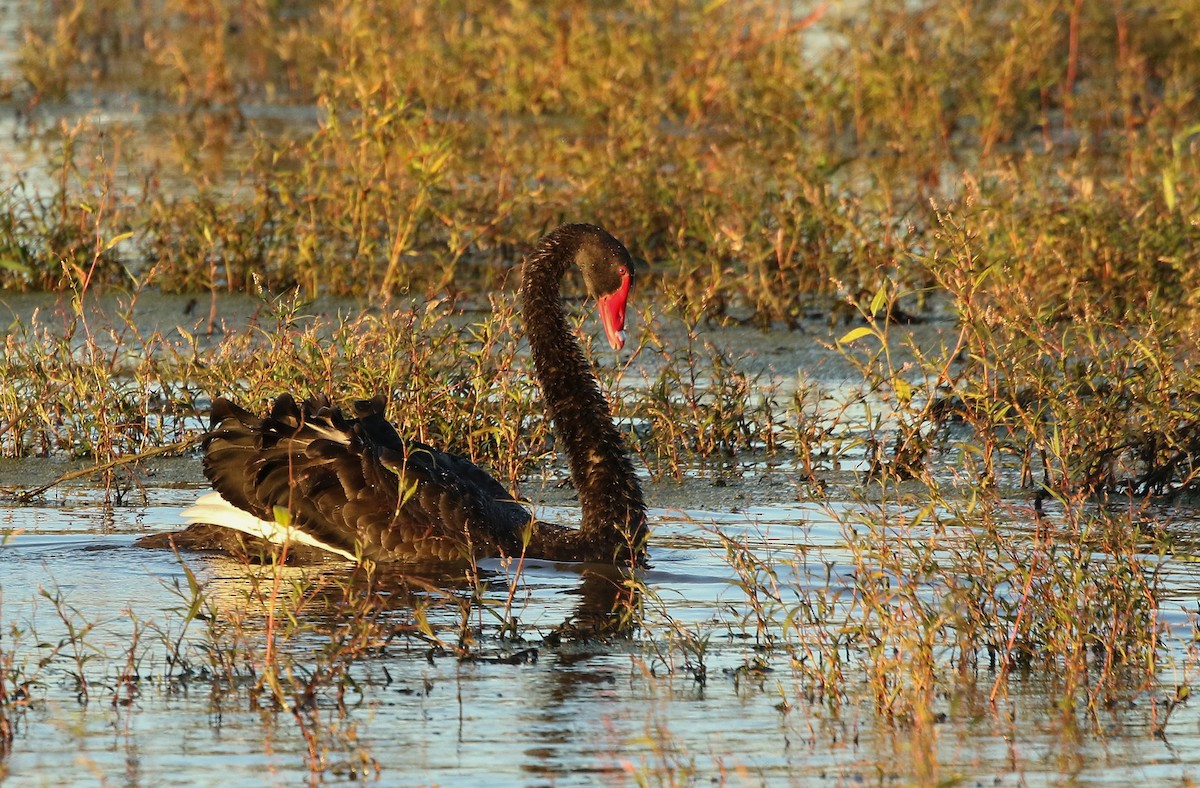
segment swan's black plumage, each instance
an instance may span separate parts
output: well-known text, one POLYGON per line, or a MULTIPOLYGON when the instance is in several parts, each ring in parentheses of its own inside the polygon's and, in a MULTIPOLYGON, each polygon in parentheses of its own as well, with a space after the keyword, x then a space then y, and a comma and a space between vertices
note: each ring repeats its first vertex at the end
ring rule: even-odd
POLYGON ((227 502, 264 520, 276 520, 276 506, 287 511, 290 525, 323 543, 356 556, 378 560, 454 560, 469 556, 519 552, 521 531, 530 523, 530 516, 498 482, 467 460, 412 440, 402 440, 384 416, 384 397, 354 403, 354 415, 349 417, 322 397, 298 403, 288 393, 276 398, 269 414, 260 419, 224 398, 214 402, 211 430, 204 440, 204 473, 227 502))
POLYGON ((400 436, 384 416, 385 397, 356 402, 350 415, 320 397, 298 402, 286 393, 276 399, 269 413, 260 418, 224 398, 214 402, 209 433, 204 437, 204 473, 223 500, 267 522, 285 510, 289 526, 344 554, 375 560, 455 560, 501 555, 521 555, 552 560, 635 563, 644 558, 647 532, 642 492, 607 403, 562 310, 559 283, 569 266, 580 267, 590 295, 598 298, 608 340, 617 348, 624 342, 624 309, 634 267, 626 247, 605 231, 593 225, 574 224, 561 227, 544 237, 525 261, 521 295, 527 334, 536 374, 579 495, 583 523, 576 529, 536 521, 502 484, 467 459, 400 436))

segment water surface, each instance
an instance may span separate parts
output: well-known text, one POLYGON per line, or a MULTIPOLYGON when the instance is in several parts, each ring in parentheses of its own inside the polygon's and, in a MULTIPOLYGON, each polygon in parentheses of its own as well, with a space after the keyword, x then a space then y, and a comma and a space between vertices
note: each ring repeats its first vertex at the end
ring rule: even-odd
MULTIPOLYGON (((1176 710, 1165 739, 1149 735, 1153 696, 1146 693, 1096 719, 1055 708, 1057 687, 1035 672, 1012 676, 1007 697, 988 703, 991 677, 986 669, 935 698, 936 725, 926 732, 881 716, 861 677, 848 676, 845 698, 831 703, 796 664, 796 648, 764 648, 768 641, 797 645, 797 633, 760 630, 729 559, 723 536, 777 558, 785 588, 836 594, 853 583, 839 511, 853 505, 775 499, 742 508, 655 508, 652 567, 645 572, 645 626, 618 637, 591 638, 560 626, 584 617, 591 580, 576 568, 534 561, 524 568, 511 597, 521 639, 503 638, 497 617, 478 605, 467 613, 473 643, 465 657, 403 635, 353 661, 341 695, 326 685, 302 708, 276 708, 266 693, 256 692, 264 633, 263 607, 246 604, 256 578, 272 575, 228 559, 137 549, 131 544, 140 534, 174 527, 196 488, 149 488, 134 505, 109 505, 100 490, 77 486, 34 505, 0 507, 0 524, 10 535, 0 553, 0 588, 10 699, 15 678, 32 679, 27 701, 6 708, 15 735, 1 766, 12 784, 295 784, 306 780, 375 779, 394 784, 621 784, 635 781, 738 784, 904 782, 932 777, 1004 784, 1052 781, 1186 781, 1200 762, 1199 720, 1188 705, 1176 710), (204 671, 212 641, 206 621, 185 622, 188 568, 216 607, 243 611, 246 660, 238 663, 240 681, 223 681, 204 671), (166 658, 177 638, 191 666, 190 676, 166 658), (74 627, 78 643, 55 651, 74 627), (122 679, 132 658, 137 681, 122 679)), ((297 631, 279 641, 291 670, 319 670, 343 618, 315 595, 300 613, 297 631)), ((378 621, 406 626, 422 604, 434 629, 451 643, 463 608, 439 604, 436 589, 395 590, 378 621)), ((495 574, 483 598, 502 609, 512 571, 493 560, 481 568, 495 574)), ((1179 610, 1194 602, 1194 563, 1168 561, 1181 596, 1179 610)), ((317 571, 334 584, 349 571, 337 566, 306 570, 283 568, 284 585, 317 571)), ((466 599, 466 582, 442 578, 441 585, 466 599)), ((686 489, 670 485, 659 498, 687 498, 686 489)), ((569 520, 573 509, 554 506, 545 515, 569 520)))

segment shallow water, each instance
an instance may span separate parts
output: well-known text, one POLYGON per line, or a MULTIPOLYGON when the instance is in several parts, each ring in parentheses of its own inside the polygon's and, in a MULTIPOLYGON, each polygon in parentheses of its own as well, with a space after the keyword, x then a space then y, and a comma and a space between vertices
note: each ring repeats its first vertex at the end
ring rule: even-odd
MULTIPOLYGON (((512 596, 523 640, 503 641, 490 614, 472 610, 473 655, 463 660, 405 636, 352 662, 341 708, 330 689, 318 692, 307 711, 276 710, 246 672, 239 684, 169 668, 166 645, 182 637, 180 652, 202 667, 207 622, 196 621, 183 633, 188 566, 216 605, 236 609, 262 572, 225 559, 132 548, 140 534, 175 527, 195 488, 149 488, 137 505, 107 505, 99 489, 73 488, 37 505, 0 507, 0 525, 10 536, 0 552, 4 652, 14 676, 34 677, 27 702, 5 710, 15 729, 10 751, 0 766, 12 784, 281 784, 360 777, 390 784, 588 784, 599 782, 886 783, 948 779, 1009 784, 1067 781, 1186 781, 1200 765, 1200 720, 1186 704, 1174 712, 1165 741, 1150 735, 1151 696, 1142 695, 1093 719, 1055 709, 1056 688, 1036 671, 1012 676, 1008 697, 988 704, 992 676, 982 669, 978 681, 953 684, 933 701, 938 722, 925 732, 880 716, 860 676, 848 675, 843 703, 823 699, 783 650, 757 649, 755 636, 797 640, 796 633, 758 632, 721 541, 722 535, 750 545, 755 555, 789 555, 787 587, 837 592, 852 581, 838 505, 774 500, 735 511, 725 507, 654 509, 653 566, 646 573, 645 628, 609 641, 550 637, 587 602, 590 582, 575 568, 535 562, 525 567, 512 596), (81 632, 81 670, 69 645, 39 667, 71 625, 81 632), (120 678, 132 654, 139 680, 130 684, 120 678), (85 698, 75 677, 81 671, 89 686, 85 698)), ((296 669, 318 666, 340 621, 337 611, 312 601, 298 616, 301 630, 279 642, 296 669)), ((1195 564, 1181 558, 1165 564, 1180 592, 1179 610, 1194 604, 1195 564)), ((414 600, 437 598, 434 590, 395 595, 380 620, 410 621, 414 600)), ((431 604, 429 622, 450 641, 458 612, 431 604)), ((251 654, 263 635, 263 618, 251 615, 244 624, 251 654)), ((509 586, 497 577, 486 597, 502 604, 509 586)), ((545 515, 570 520, 573 509, 551 507, 545 515)), ((324 566, 319 572, 335 580, 347 570, 324 566)), ((286 581, 317 570, 283 569, 286 581)), ((498 562, 485 562, 483 569, 506 574, 498 562)))
MULTIPOLYGON (((987 698, 997 677, 986 663, 961 668, 948 641, 934 644, 939 678, 926 725, 895 719, 882 710, 859 654, 849 649, 834 699, 814 676, 819 632, 784 625, 801 605, 819 605, 824 636, 851 628, 862 558, 848 544, 858 526, 886 518, 858 479, 870 464, 864 438, 887 413, 887 402, 845 381, 862 380, 841 354, 821 345, 816 323, 811 332, 767 333, 737 328, 710 329, 710 336, 744 371, 784 399, 800 388, 816 391, 811 419, 836 411, 837 455, 819 460, 829 499, 816 501, 787 450, 771 462, 739 456, 681 470, 682 482, 647 483, 654 530, 638 629, 600 639, 588 633, 612 602, 612 580, 565 566, 531 561, 511 584, 514 568, 483 561, 485 588, 474 599, 464 573, 370 586, 380 604, 347 611, 341 586, 365 599, 358 576, 342 565, 280 570, 277 591, 271 571, 220 558, 135 549, 137 536, 179 527, 179 512, 199 494, 203 482, 196 457, 147 461, 117 506, 96 486, 64 486, 30 505, 0 504, 0 677, 0 774, 15 784, 244 784, 375 779, 387 784, 797 783, 1058 782, 1182 781, 1198 770, 1200 720, 1186 703, 1173 712, 1163 740, 1151 733, 1175 684, 1191 685, 1199 662, 1188 650, 1200 578, 1194 508, 1146 512, 1171 532, 1174 554, 1139 558, 1164 576, 1158 613, 1172 633, 1155 687, 1135 675, 1113 692, 1120 701, 1094 715, 1062 708, 1062 675, 1030 670, 1010 676, 995 704, 987 698), (364 643, 349 659, 336 650, 366 614, 390 641, 364 643), (278 666, 283 707, 263 688, 266 665, 278 666), (210 606, 189 618, 191 572, 210 606), (501 623, 513 617, 520 640, 506 638, 501 623), (430 646, 420 617, 444 647, 430 646), (268 609, 281 621, 268 639, 268 609), (751 575, 760 589, 753 599, 745 592, 751 575), (453 652, 462 633, 469 638, 461 656, 453 652), (3 753, 6 722, 13 738, 3 753), (267 641, 280 655, 267 661, 267 641)), ((194 327, 184 299, 146 292, 136 302, 135 319, 149 332, 194 327)), ((579 514, 553 467, 520 491, 543 504, 545 518, 571 523, 579 514)), ((0 461, 0 487, 34 487, 69 469, 58 459, 0 461)), ((45 297, 4 296, 4 322, 67 308, 45 297)), ((1035 528, 1031 509, 1016 498, 1003 528, 1022 546, 1035 528)), ((654 378, 660 358, 641 352, 620 383, 624 389, 654 378)), ((259 308, 253 299, 228 298, 220 302, 220 319, 243 325, 259 308)), ((929 603, 945 591, 946 573, 917 579, 914 595, 929 603)), ((966 526, 948 525, 936 535, 943 553, 972 534, 966 526)), ((98 322, 120 308, 120 295, 89 300, 98 322)), ((896 535, 880 530, 879 541, 919 546, 927 528, 896 535)), ((935 324, 906 329, 931 344, 946 327, 935 324)), ((313 310, 333 315, 345 304, 323 300, 313 310)), ((1012 600, 1021 590, 1001 586, 999 594, 1012 600)), ((1001 488, 1019 486, 1002 474, 1001 488)))

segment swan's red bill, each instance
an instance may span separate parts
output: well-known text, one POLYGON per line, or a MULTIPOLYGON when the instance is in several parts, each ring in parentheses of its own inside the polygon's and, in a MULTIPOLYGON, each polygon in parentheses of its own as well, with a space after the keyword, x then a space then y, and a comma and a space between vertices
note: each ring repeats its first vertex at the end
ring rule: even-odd
POLYGON ((631 279, 628 272, 624 272, 621 279, 621 283, 617 290, 598 298, 598 309, 608 342, 614 351, 622 349, 626 341, 625 322, 626 304, 631 285, 631 279))

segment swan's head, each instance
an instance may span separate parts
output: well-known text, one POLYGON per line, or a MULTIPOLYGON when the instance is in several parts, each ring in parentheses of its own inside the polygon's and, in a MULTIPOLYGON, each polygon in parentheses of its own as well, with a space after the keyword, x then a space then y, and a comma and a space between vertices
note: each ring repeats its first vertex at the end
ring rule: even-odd
POLYGON ((602 228, 589 225, 580 225, 581 235, 576 254, 576 263, 582 272, 589 294, 597 299, 599 314, 610 346, 615 350, 623 348, 626 339, 625 328, 627 299, 630 292, 634 276, 633 258, 623 244, 602 228))

